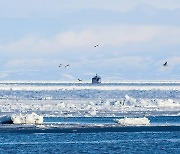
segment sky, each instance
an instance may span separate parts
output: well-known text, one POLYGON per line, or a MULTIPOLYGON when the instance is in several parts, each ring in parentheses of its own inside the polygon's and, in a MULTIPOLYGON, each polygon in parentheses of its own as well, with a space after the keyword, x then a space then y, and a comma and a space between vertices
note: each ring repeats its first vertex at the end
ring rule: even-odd
POLYGON ((52 0, 0 0, 0 81, 12 80, 41 81, 75 81, 79 78, 85 81, 90 81, 93 76, 97 74, 101 76, 103 81, 145 80, 180 80, 180 0, 52 0), (163 65, 167 61, 169 66, 165 67, 163 65), (71 65, 67 68, 63 67, 68 64, 71 65), (99 47, 94 47, 97 43, 99 47), (63 66, 59 67, 60 63, 63 66))

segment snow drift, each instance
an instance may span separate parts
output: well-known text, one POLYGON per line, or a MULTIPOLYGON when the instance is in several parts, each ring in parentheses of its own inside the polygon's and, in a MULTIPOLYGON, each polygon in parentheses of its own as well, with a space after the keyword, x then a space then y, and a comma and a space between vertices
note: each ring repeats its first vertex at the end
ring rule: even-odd
POLYGON ((38 115, 35 113, 31 113, 33 114, 29 114, 21 115, 23 114, 15 115, 10 116, 12 117, 8 116, 4 116, 0 117, 0 123, 5 124, 43 124, 43 116, 38 115))
POLYGON ((146 125, 150 125, 150 120, 148 118, 144 117, 145 118, 129 118, 117 119, 116 122, 121 125, 124 126, 134 126, 139 125, 137 126, 146 125))

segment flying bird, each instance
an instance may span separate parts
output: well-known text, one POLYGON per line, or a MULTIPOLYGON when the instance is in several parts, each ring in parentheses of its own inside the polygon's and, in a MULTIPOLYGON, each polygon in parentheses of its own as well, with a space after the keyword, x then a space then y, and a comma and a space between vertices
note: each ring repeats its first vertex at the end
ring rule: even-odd
POLYGON ((63 65, 61 64, 58 66, 61 67, 63 65))
POLYGON ((167 61, 162 65, 164 66, 168 66, 167 61))
POLYGON ((68 64, 64 66, 66 67, 65 68, 69 67, 71 65, 68 64))
POLYGON ((99 45, 98 44, 93 47, 98 47, 99 45))
POLYGON ((78 79, 79 82, 83 81, 81 80, 83 79, 78 79))

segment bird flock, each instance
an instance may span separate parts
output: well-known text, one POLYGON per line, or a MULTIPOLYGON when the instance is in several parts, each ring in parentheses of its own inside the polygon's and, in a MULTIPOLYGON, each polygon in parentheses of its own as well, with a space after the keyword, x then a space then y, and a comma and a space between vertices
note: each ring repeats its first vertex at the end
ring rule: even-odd
MULTIPOLYGON (((68 64, 66 65, 64 65, 65 68, 67 68, 71 65, 68 64)), ((63 64, 59 64, 59 67, 63 67, 63 66, 63 64)))
MULTIPOLYGON (((64 68, 62 67, 66 68, 70 67, 70 64, 63 65, 65 64, 60 63, 58 67, 60 68, 64 68)), ((99 44, 95 44, 97 45, 94 45, 94 49, 95 48, 99 47, 99 44)), ((80 83, 81 82, 84 80, 79 78, 77 79, 80 83)))
MULTIPOLYGON (((59 68, 63 67, 66 68, 70 67, 70 64, 62 65, 64 64, 59 64, 59 68)), ((167 62, 163 63, 163 66, 166 67, 168 66, 168 62, 166 61, 167 62)), ((95 48, 99 47, 99 44, 94 45, 94 49, 95 48)), ((83 80, 79 78, 77 80, 80 82, 84 81, 83 80)))

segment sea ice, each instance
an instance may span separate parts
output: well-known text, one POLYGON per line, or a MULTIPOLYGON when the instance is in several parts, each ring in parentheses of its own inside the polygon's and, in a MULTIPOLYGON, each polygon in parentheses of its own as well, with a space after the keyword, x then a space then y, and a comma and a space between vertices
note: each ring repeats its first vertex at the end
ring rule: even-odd
POLYGON ((43 124, 43 116, 38 115, 35 113, 31 113, 33 114, 27 114, 21 115, 23 114, 16 115, 8 116, 4 115, 6 116, 1 116, 0 119, 0 123, 3 124, 43 124))
POLYGON ((150 120, 147 118, 146 117, 142 118, 126 118, 128 117, 121 119, 114 120, 119 124, 125 126, 134 126, 139 125, 137 126, 142 125, 150 125, 150 120))
POLYGON ((43 116, 38 115, 35 113, 31 113, 33 114, 29 114, 21 115, 23 114, 17 115, 13 115, 12 114, 11 119, 13 123, 14 124, 43 124, 43 116))
POLYGON ((6 116, 1 116, 0 119, 0 123, 3 124, 12 123, 11 117, 9 116, 4 115, 6 116))
POLYGON ((140 112, 141 116, 153 115, 162 114, 177 114, 180 109, 180 82, 175 82, 171 83, 167 82, 161 83, 162 82, 153 83, 149 82, 117 83, 106 83, 98 85, 93 85, 89 83, 78 84, 76 83, 49 83, 51 82, 43 83, 25 83, 0 83, 0 114, 8 113, 6 114, 30 113, 34 112, 40 115, 45 116, 55 116, 59 117, 70 116, 122 116, 120 115, 127 116, 127 114, 138 117, 140 112))

